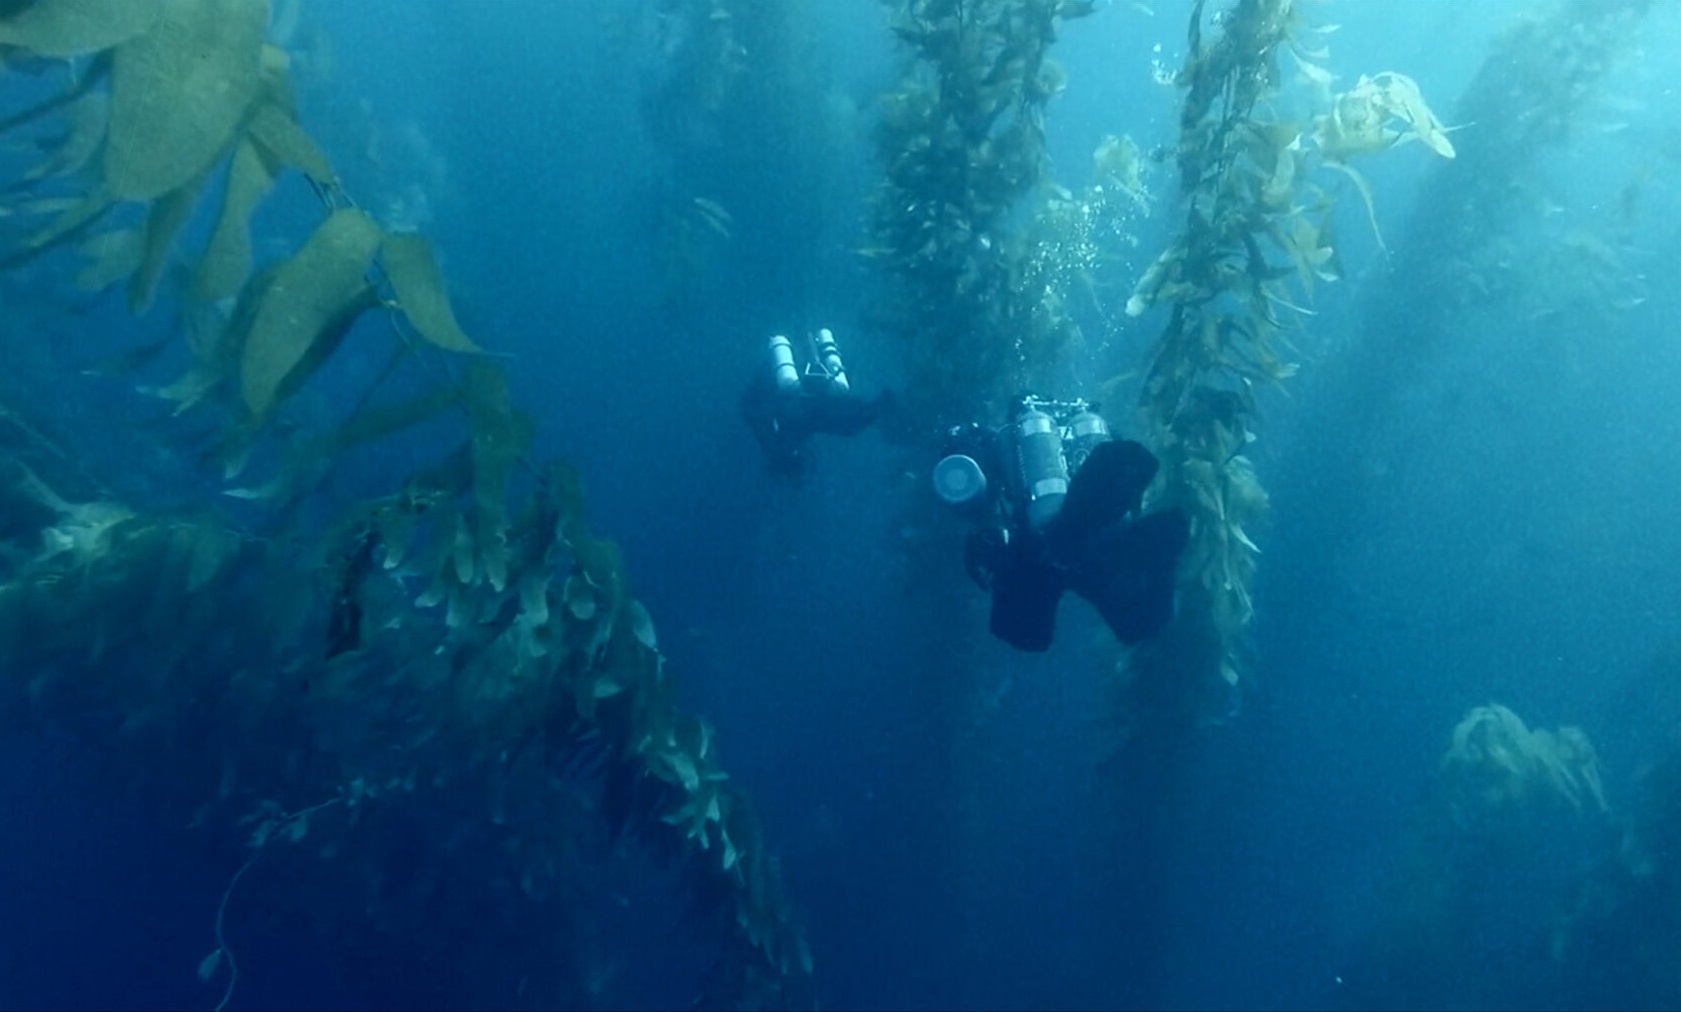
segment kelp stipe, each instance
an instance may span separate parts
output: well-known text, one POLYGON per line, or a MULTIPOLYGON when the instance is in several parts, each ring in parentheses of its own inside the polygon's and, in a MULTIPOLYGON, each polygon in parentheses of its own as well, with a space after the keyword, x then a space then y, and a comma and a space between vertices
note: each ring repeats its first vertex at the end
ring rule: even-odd
MULTIPOLYGON (((903 61, 899 85, 881 99, 881 122, 876 142, 886 177, 874 200, 872 245, 864 252, 882 266, 892 285, 890 317, 909 367, 908 394, 915 416, 931 425, 969 421, 1051 364, 1071 339, 1073 324, 1066 314, 1041 307, 1044 288, 1022 283, 1033 256, 1012 216, 1047 178, 1044 129, 1045 105, 1065 87, 1064 74, 1048 53, 1064 20, 1091 12, 1089 5, 1057 0, 986 0, 962 5, 936 0, 906 0, 888 5, 892 30, 901 43, 903 61)), ((1032 202, 1029 221, 1041 206, 1032 202)))
POLYGON ((1245 449, 1257 437, 1259 389, 1292 376, 1283 335, 1309 317, 1314 285, 1342 276, 1329 225, 1335 193, 1317 181, 1329 167, 1354 184, 1369 211, 1371 198, 1362 178, 1344 160, 1416 139, 1444 158, 1455 151, 1410 79, 1391 73, 1361 79, 1347 92, 1331 95, 1322 40, 1291 0, 1244 0, 1210 20, 1199 0, 1190 17, 1187 61, 1176 80, 1183 93, 1176 160, 1184 222, 1178 235, 1141 277, 1125 309, 1133 317, 1163 307, 1170 315, 1149 356, 1140 406, 1146 422, 1155 432, 1163 465, 1155 499, 1186 511, 1193 535, 1181 567, 1178 616, 1165 635, 1134 650, 1124 661, 1116 687, 1122 723, 1154 722, 1169 726, 1221 716, 1242 675, 1245 631, 1253 616, 1251 590, 1260 551, 1251 535, 1269 501, 1245 449), (1293 80, 1283 60, 1288 53, 1315 111, 1294 120, 1279 117, 1293 80), (1204 37, 1205 19, 1218 26, 1212 39, 1204 37))

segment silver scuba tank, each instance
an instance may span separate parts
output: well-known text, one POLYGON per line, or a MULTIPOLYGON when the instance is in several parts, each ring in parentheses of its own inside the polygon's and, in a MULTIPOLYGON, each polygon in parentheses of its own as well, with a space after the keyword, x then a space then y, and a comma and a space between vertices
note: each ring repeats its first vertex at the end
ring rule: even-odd
POLYGON ((1068 489, 1069 470, 1063 454, 1061 433, 1054 417, 1030 405, 1019 412, 1009 427, 1010 441, 1018 481, 1026 502, 1025 517, 1028 530, 1040 535, 1060 511, 1068 489))
POLYGON ((1111 439, 1112 435, 1104 418, 1089 407, 1081 410, 1070 419, 1068 424, 1069 436, 1064 452, 1069 477, 1076 475, 1096 446, 1111 439))
POLYGON ((785 335, 777 334, 770 337, 768 345, 773 366, 775 382, 778 389, 784 393, 794 393, 800 386, 800 375, 795 365, 791 344, 785 335))
POLYGON ((838 392, 848 392, 849 386, 842 360, 832 333, 828 328, 819 329, 815 341, 817 362, 828 377, 831 385, 838 392))

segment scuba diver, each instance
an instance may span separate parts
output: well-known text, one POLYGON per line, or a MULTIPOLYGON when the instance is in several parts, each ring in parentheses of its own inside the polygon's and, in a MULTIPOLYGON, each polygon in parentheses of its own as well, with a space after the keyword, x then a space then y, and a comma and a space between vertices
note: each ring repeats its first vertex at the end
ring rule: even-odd
POLYGON ((796 367, 792 345, 784 334, 769 338, 770 370, 757 370, 741 401, 741 411, 764 452, 768 469, 775 475, 794 480, 802 479, 806 466, 805 442, 816 433, 853 437, 871 425, 892 403, 891 392, 868 399, 852 392, 832 331, 822 328, 813 341, 813 361, 802 371, 796 367))
POLYGON ((934 489, 941 500, 977 524, 965 543, 965 566, 972 579, 992 594, 990 629, 994 636, 1023 651, 1045 651, 1053 641, 1056 609, 1064 592, 1070 590, 1091 602, 1120 641, 1131 646, 1161 631, 1173 617, 1176 566, 1189 537, 1189 522, 1178 508, 1142 514, 1142 496, 1160 465, 1154 454, 1135 441, 1114 439, 1096 407, 1082 400, 1056 401, 1023 394, 1012 403, 1009 423, 993 431, 972 423, 949 430, 946 455, 932 469, 934 489))

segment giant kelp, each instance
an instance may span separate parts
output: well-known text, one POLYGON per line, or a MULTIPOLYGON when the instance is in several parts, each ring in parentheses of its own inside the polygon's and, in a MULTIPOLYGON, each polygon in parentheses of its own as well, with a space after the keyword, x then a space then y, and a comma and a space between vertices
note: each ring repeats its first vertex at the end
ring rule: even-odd
POLYGON ((1214 19, 1217 34, 1205 38, 1205 4, 1197 2, 1190 18, 1187 60, 1176 81, 1183 94, 1176 159, 1184 221, 1178 235, 1143 274, 1126 308, 1133 317, 1162 306, 1170 315, 1151 352, 1140 403, 1163 458, 1160 498, 1187 511, 1193 535, 1182 568, 1179 614, 1168 633, 1130 657, 1125 692, 1143 688, 1168 707, 1205 715, 1240 677, 1242 637, 1253 613, 1250 592, 1259 551, 1249 533, 1268 503, 1246 450, 1257 435, 1257 390, 1293 375, 1283 347, 1284 333, 1302 324, 1316 282, 1338 279, 1340 270, 1330 228, 1334 191, 1318 181, 1331 168, 1352 182, 1370 209, 1370 191, 1346 159, 1416 139, 1450 159, 1455 150, 1409 78, 1391 72, 1360 80, 1344 93, 1329 94, 1323 42, 1291 0, 1243 0, 1214 19), (1308 87, 1294 90, 1281 65, 1288 53, 1308 87), (1292 118, 1284 112, 1292 98, 1308 110, 1292 118))
POLYGON ((1548 955, 1552 940, 1569 911, 1569 897, 1585 868, 1614 839, 1596 751, 1582 729, 1567 726, 1552 730, 1530 727, 1508 707, 1492 704, 1471 709, 1455 728, 1377 904, 1364 951, 1350 965, 1344 1002, 1355 1007, 1528 1007, 1560 1000, 1559 963, 1548 955))
MULTIPOLYGON (((1635 58, 1650 0, 1535 0, 1497 33, 1470 83, 1454 104, 1453 120, 1467 125, 1456 161, 1434 165, 1424 176, 1411 214, 1392 230, 1390 269, 1362 288, 1361 339, 1339 356, 1336 392, 1359 409, 1340 411, 1339 423, 1363 427, 1346 438, 1350 453, 1369 453, 1371 423, 1388 416, 1386 400, 1418 386, 1411 380, 1438 361, 1431 351, 1486 320, 1530 330, 1568 311, 1583 314, 1582 327, 1595 333, 1610 317, 1640 302, 1642 286, 1626 242, 1628 206, 1619 221, 1596 206, 1571 209, 1568 196, 1545 180, 1545 168, 1571 138, 1600 127, 1608 75, 1635 58)), ((1617 196, 1607 191, 1601 201, 1634 204, 1650 168, 1636 171, 1617 196)), ((1622 142, 1595 137, 1596 163, 1605 144, 1622 142)), ((1366 499, 1370 490, 1357 486, 1351 494, 1366 499)), ((1336 465, 1354 477, 1359 467, 1336 465)))
POLYGON ((1607 810, 1595 749, 1580 728, 1566 726, 1554 731, 1531 729, 1510 708, 1494 704, 1473 709, 1454 729, 1452 741, 1440 764, 1444 804, 1454 825, 1467 831, 1483 820, 1509 818, 1523 808, 1559 804, 1576 813, 1586 808, 1607 810))
POLYGON ((1045 307, 1045 285, 1025 283, 1033 272, 1032 251, 1012 215, 1046 177, 1044 123, 1045 105, 1065 86, 1063 71, 1048 55, 1063 21, 1091 13, 1092 4, 1075 0, 973 0, 907 0, 890 5, 892 30, 903 45, 901 83, 883 98, 877 147, 885 166, 885 179, 874 200, 874 241, 868 252, 880 262, 892 281, 890 318, 910 368, 907 390, 915 413, 929 422, 958 422, 984 416, 989 405, 1039 379, 1074 335, 1073 321, 1055 305, 1045 307))
POLYGON ((1499 291, 1542 290, 1560 284, 1560 276, 1537 271, 1530 248, 1560 237, 1518 237, 1519 225, 1552 216, 1549 198, 1536 173, 1543 155, 1592 122, 1595 100, 1603 96, 1606 75, 1634 56, 1650 0, 1541 0, 1521 12, 1496 38, 1471 82, 1454 107, 1455 120, 1476 125, 1462 145, 1463 157, 1453 165, 1437 166, 1426 179, 1417 202, 1418 214, 1406 223, 1404 241, 1397 244, 1393 283, 1381 290, 1373 312, 1386 314, 1401 291, 1429 290, 1435 296, 1400 320, 1409 340, 1428 343, 1475 303, 1488 308, 1499 291))
MULTIPOLYGON (((284 53, 264 43, 264 0, 163 0, 155 4, 43 0, 0 18, 0 39, 26 55, 82 55, 60 95, 6 120, 12 130, 64 123, 40 165, 5 197, 27 226, 0 256, 7 268, 38 259, 51 270, 78 239, 83 287, 97 292, 125 282, 136 312, 160 299, 180 315, 186 374, 154 391, 211 435, 212 458, 230 478, 258 458, 277 471, 265 483, 228 490, 261 508, 238 523, 212 508, 164 510, 84 481, 70 493, 48 440, 7 412, 3 491, 18 520, 7 527, 2 605, 6 712, 16 725, 93 734, 114 754, 141 757, 110 773, 214 831, 257 828, 239 884, 258 859, 290 864, 291 890, 265 898, 309 906, 323 934, 356 934, 364 921, 391 944, 447 962, 498 949, 496 973, 452 986, 460 1004, 575 1003, 583 992, 553 955, 581 942, 566 890, 590 874, 570 842, 601 824, 675 866, 720 954, 708 995, 720 1004, 775 1005, 802 1002, 811 962, 749 803, 720 770, 710 727, 678 712, 649 614, 634 597, 615 547, 590 533, 577 474, 528 460, 532 424, 509 403, 504 376, 459 326, 425 238, 388 232, 352 201, 293 112, 284 53), (314 492, 349 447, 402 435, 448 410, 459 420, 437 453, 386 496, 339 506, 314 492), (299 172, 322 199, 322 222, 275 263, 254 262, 249 218, 286 172, 299 172), (390 341, 390 364, 321 426, 292 407, 347 339, 390 341), (481 952, 420 916, 445 882, 491 912, 481 952), (213 180, 222 193, 205 248, 188 253, 181 286, 161 286, 213 180), (427 870, 410 890, 391 889, 390 861, 414 862, 417 841, 427 870), (379 386, 407 368, 407 392, 380 396, 379 386), (314 860, 280 856, 308 837, 314 860), (389 328, 357 327, 372 312, 389 317, 389 328)), ((217 949, 200 970, 209 976, 236 967, 217 915, 217 949)), ((130 364, 172 355, 170 348, 148 348, 130 364)))
POLYGON ((639 120, 653 146, 644 193, 638 199, 654 229, 652 248, 662 267, 667 306, 688 302, 720 283, 714 271, 726 265, 751 277, 777 276, 779 283, 756 295, 767 320, 797 318, 828 297, 814 276, 821 236, 836 205, 829 197, 840 165, 836 155, 851 138, 837 135, 826 73, 832 54, 825 52, 819 26, 821 5, 807 0, 646 0, 620 6, 609 16, 630 63, 639 63, 639 120), (751 236, 777 250, 774 264, 753 263, 756 243, 735 243, 736 235, 751 236))
MULTIPOLYGON (((1090 4, 1039 0, 895 0, 884 5, 897 50, 898 78, 878 102, 874 141, 882 178, 870 200, 870 236, 862 253, 886 281, 877 320, 903 368, 896 423, 921 455, 945 425, 993 418, 1005 396, 1041 383, 1076 331, 1057 288, 1065 275, 1061 244, 1079 245, 1083 224, 1073 199, 1047 184, 1044 114, 1064 85, 1063 72, 1048 55, 1066 20, 1090 12, 1090 4)), ((912 643, 904 667, 916 673, 917 713, 931 725, 918 746, 932 750, 936 781, 917 837, 943 841, 927 848, 944 855, 928 892, 959 918, 994 888, 988 804, 979 796, 995 786, 976 775, 985 741, 973 732, 988 673, 977 597, 962 575, 958 526, 924 493, 899 500, 899 528, 909 534, 901 560, 910 625, 927 631, 912 643)), ((906 460, 906 471, 922 472, 926 459, 906 460)))

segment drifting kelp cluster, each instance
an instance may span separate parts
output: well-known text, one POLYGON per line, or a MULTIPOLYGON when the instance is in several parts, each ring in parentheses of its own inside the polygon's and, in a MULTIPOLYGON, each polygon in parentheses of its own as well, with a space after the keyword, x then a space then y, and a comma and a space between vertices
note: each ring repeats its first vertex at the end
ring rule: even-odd
POLYGON ((882 263, 893 285, 891 318, 910 368, 907 390, 913 413, 927 422, 960 422, 983 416, 988 405, 1037 381, 1075 334, 1074 324, 1056 298, 1046 301, 1045 269, 1026 233, 1014 223, 1020 204, 1046 176, 1044 116, 1047 103, 1064 88, 1063 70, 1047 55, 1064 21, 1091 13, 1090 0, 903 0, 890 5, 891 28, 902 44, 904 63, 899 85, 884 97, 877 144, 887 176, 875 199, 873 245, 866 251, 882 263))
MULTIPOLYGON (((264 0, 44 0, 0 9, 7 63, 51 69, 48 58, 72 57, 63 89, 0 124, 41 148, 43 161, 7 191, 5 268, 78 249, 84 290, 123 286, 135 311, 164 300, 181 315, 183 336, 126 357, 129 369, 189 360, 180 378, 157 387, 185 445, 204 444, 229 480, 260 459, 272 473, 230 491, 258 511, 239 524, 210 509, 163 511, 59 474, 64 454, 8 412, 0 493, 8 504, 0 603, 6 710, 15 725, 71 731, 128 760, 113 772, 215 831, 256 827, 245 875, 261 856, 290 848, 290 886, 272 901, 305 906, 325 936, 360 936, 367 921, 392 947, 482 969, 483 977, 449 976, 453 1004, 576 1004, 586 998, 567 958, 589 928, 568 901, 592 872, 578 856, 592 827, 642 841, 672 866, 721 952, 708 996, 722 1005, 778 1005, 805 1001, 810 960, 749 804, 721 771, 709 726, 678 711, 648 613, 635 599, 614 546, 589 532, 577 475, 528 461, 532 424, 510 405, 503 375, 459 327, 425 238, 383 229, 338 187, 330 163, 292 113, 284 54, 263 41, 269 14, 264 0), (386 497, 335 507, 321 485, 363 443, 408 447, 422 423, 433 451, 386 497), (257 262, 249 219, 286 173, 298 172, 322 199, 321 224, 277 262, 257 262), (383 341, 389 361, 373 379, 331 394, 316 377, 347 343, 373 357, 383 341), (308 386, 343 406, 326 425, 295 406, 297 392, 308 386), (472 941, 436 926, 456 921, 450 899, 478 907, 472 941), (178 254, 202 216, 212 216, 203 245, 178 254)), ((202 973, 234 973, 233 950, 217 915, 217 946, 202 973)))
POLYGON ((1577 131, 1593 127, 1606 76, 1634 55, 1650 0, 1541 0, 1523 11, 1498 37, 1454 110, 1455 120, 1471 125, 1455 164, 1439 166, 1427 176, 1416 203, 1418 210, 1400 235, 1389 283, 1380 288, 1368 314, 1374 332, 1416 348, 1444 338, 1471 311, 1489 311, 1515 301, 1531 321, 1574 305, 1595 305, 1599 312, 1632 304, 1639 294, 1612 216, 1572 219, 1539 178, 1540 161, 1577 131))
POLYGON ((1165 307, 1170 315, 1151 352, 1141 404, 1162 458, 1161 499, 1187 511, 1193 536, 1182 569, 1179 617, 1161 640, 1133 654, 1127 693, 1145 679, 1197 712, 1239 680, 1241 637, 1252 615, 1250 591, 1259 551, 1248 532, 1268 503, 1245 449, 1257 437, 1257 391, 1294 373, 1283 346, 1286 331, 1301 326, 1317 283, 1341 277, 1331 230, 1333 192, 1316 180, 1337 169, 1371 206, 1365 183, 1345 160, 1417 139, 1445 158, 1454 156, 1453 147, 1411 80, 1393 72, 1360 79, 1351 89, 1330 96, 1323 44, 1290 0, 1243 0, 1213 20, 1217 33, 1206 39, 1204 3, 1192 8, 1187 61, 1176 82, 1184 92, 1176 157, 1184 222, 1177 237, 1145 272, 1126 307, 1130 316, 1165 307), (1284 68, 1287 57, 1309 86, 1307 97, 1295 93, 1284 68), (1311 102, 1307 114, 1288 116, 1285 103, 1311 102))
POLYGON ((1454 730, 1425 803, 1416 816, 1403 858, 1389 883, 1365 960, 1351 969, 1343 1004, 1354 1007, 1532 1007, 1538 1003, 1556 1005, 1563 994, 1553 938, 1570 916, 1570 895, 1586 869, 1614 838, 1594 747, 1580 728, 1530 729, 1511 709, 1493 704, 1472 709, 1454 730))
POLYGON ((1577 813, 1586 806, 1604 813, 1606 806, 1596 753, 1581 729, 1567 726, 1555 731, 1528 728, 1518 715, 1504 706, 1494 704, 1473 709, 1454 729, 1452 743, 1441 762, 1440 771, 1445 800, 1455 826, 1468 831, 1484 819, 1508 819, 1526 808, 1558 803, 1577 813))

